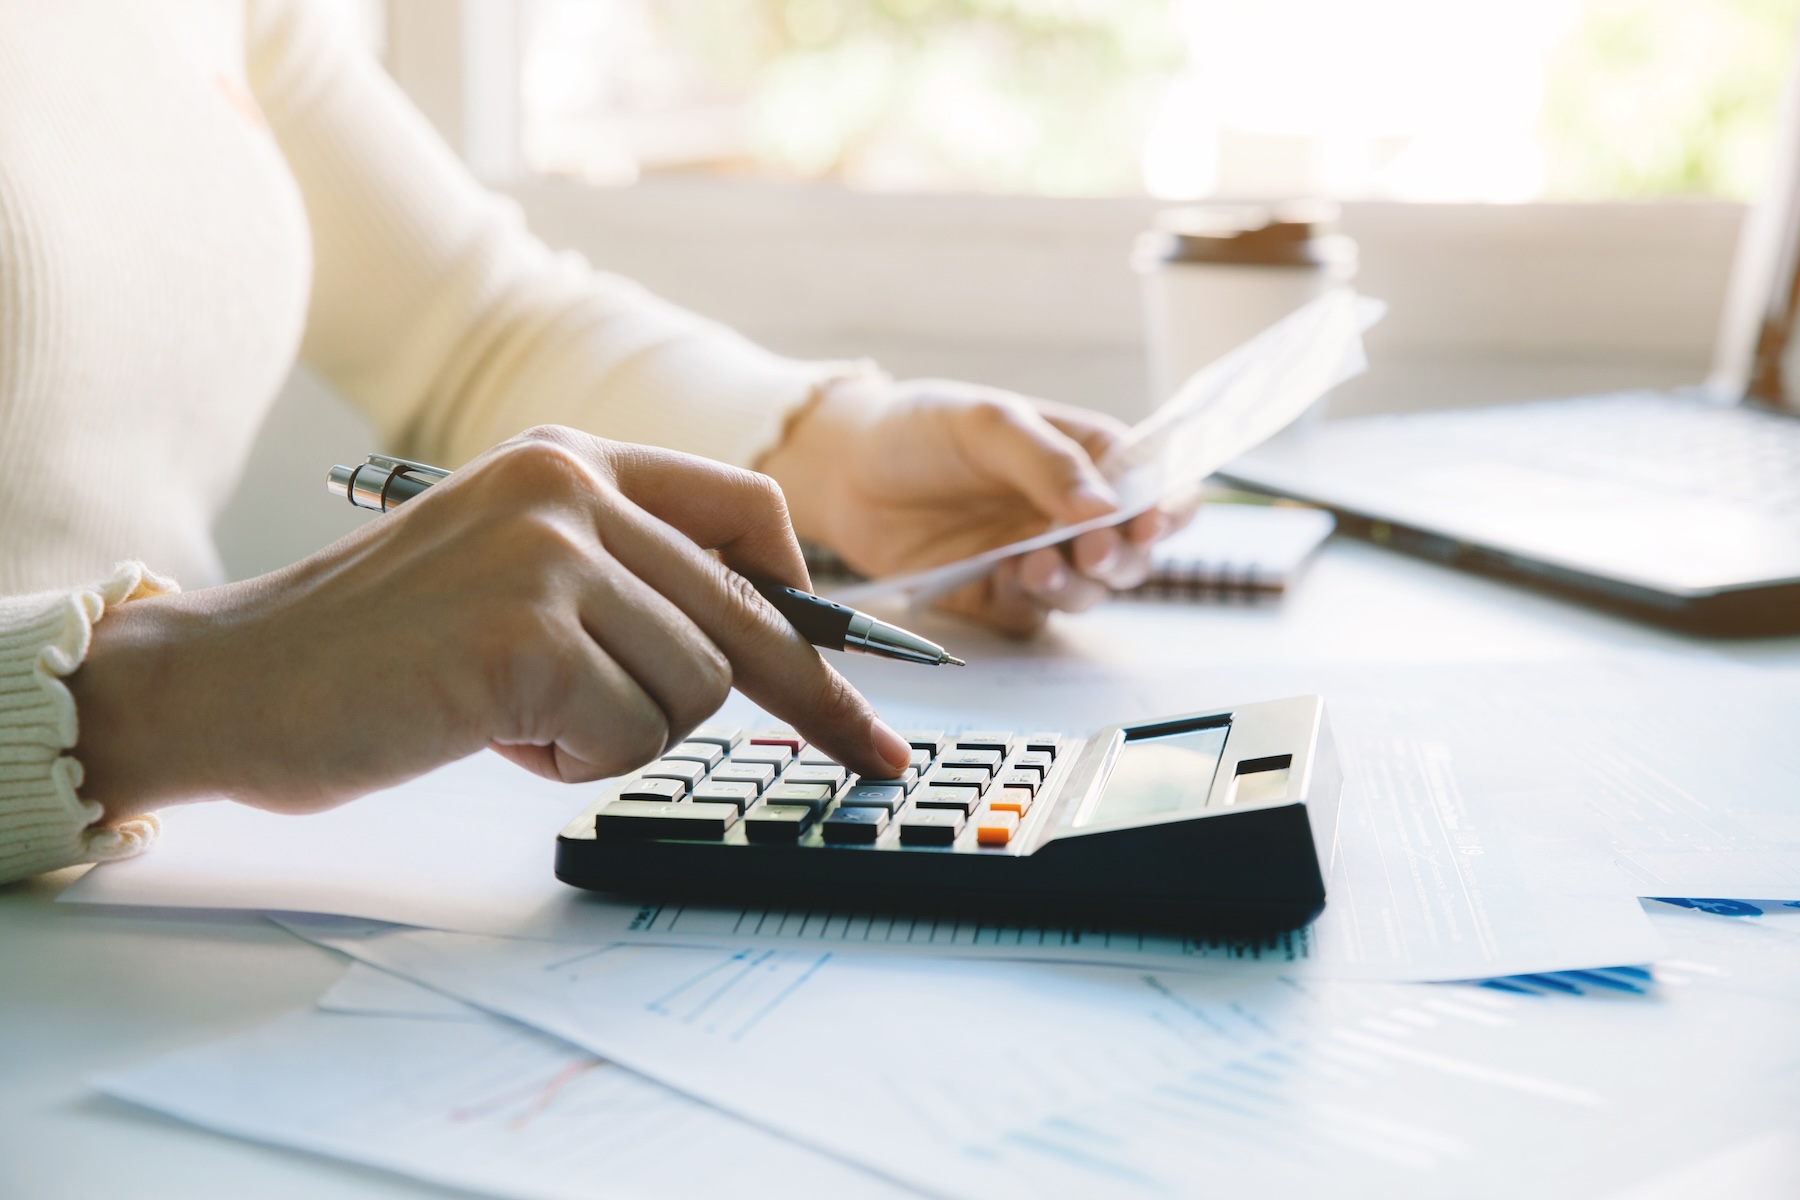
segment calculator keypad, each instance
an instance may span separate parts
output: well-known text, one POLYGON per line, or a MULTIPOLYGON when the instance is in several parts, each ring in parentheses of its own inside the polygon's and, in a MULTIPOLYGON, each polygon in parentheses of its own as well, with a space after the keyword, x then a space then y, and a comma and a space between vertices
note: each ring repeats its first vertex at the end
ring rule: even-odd
POLYGON ((705 727, 618 787, 616 799, 599 807, 594 833, 602 838, 711 840, 818 847, 906 848, 938 852, 1004 852, 1017 843, 1035 808, 1044 804, 1066 743, 1057 735, 1044 733, 909 731, 903 735, 913 748, 912 763, 899 779, 861 779, 787 731, 756 732, 705 727))

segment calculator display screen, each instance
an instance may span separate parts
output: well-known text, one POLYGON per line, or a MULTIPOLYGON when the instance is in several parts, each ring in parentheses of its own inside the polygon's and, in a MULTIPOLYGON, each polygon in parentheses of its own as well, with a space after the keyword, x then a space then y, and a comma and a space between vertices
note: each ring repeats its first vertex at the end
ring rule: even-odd
POLYGON ((1174 816, 1204 809, 1229 731, 1229 725, 1211 724, 1205 728, 1153 732, 1152 736, 1132 737, 1130 731, 1088 823, 1097 824, 1132 822, 1145 818, 1174 816))

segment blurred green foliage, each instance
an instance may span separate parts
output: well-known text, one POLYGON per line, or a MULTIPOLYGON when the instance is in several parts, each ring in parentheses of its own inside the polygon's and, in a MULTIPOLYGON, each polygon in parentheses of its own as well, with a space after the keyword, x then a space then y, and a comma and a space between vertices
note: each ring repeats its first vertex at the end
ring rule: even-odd
POLYGON ((1799 0, 1586 0, 1578 27, 1550 59, 1540 136, 1548 161, 1547 198, 1598 199, 1688 194, 1752 198, 1765 177, 1784 78, 1792 55, 1799 0))
MULTIPOLYGON (((720 97, 748 98, 754 169, 893 190, 951 189, 1064 195, 1141 192, 1140 147, 1159 99, 1186 56, 1175 0, 655 0, 658 36, 700 65, 720 97)), ((1605 199, 1675 195, 1753 196, 1764 177, 1783 79, 1791 57, 1800 0, 1583 0, 1570 34, 1549 58, 1538 130, 1547 165, 1546 198, 1605 199)))
POLYGON ((665 34, 703 58, 722 88, 751 96, 756 158, 802 176, 834 175, 859 185, 907 189, 940 187, 1053 194, 1107 194, 1139 189, 1138 145, 1167 75, 1181 65, 1184 46, 1168 0, 660 0, 657 13, 665 34))

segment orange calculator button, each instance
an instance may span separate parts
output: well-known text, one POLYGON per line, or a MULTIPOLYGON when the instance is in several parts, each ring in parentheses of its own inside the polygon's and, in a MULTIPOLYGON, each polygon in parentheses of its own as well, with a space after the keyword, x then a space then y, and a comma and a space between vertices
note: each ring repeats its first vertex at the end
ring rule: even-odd
POLYGON ((1019 817, 1015 812, 991 809, 984 812, 977 820, 977 840, 980 845, 1005 846, 1019 826, 1019 817))
POLYGON ((1029 789, 1021 787, 1007 787, 1002 789, 999 796, 989 801, 989 808, 997 812, 1010 812, 1022 817, 1029 809, 1032 799, 1029 789))

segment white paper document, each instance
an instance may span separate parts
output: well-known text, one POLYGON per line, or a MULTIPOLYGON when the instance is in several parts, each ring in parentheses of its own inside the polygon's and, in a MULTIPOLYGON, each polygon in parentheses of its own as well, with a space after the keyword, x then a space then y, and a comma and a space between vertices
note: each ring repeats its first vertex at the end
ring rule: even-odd
POLYGON ((812 1151, 566 1043, 482 1013, 370 968, 361 969, 331 1011, 301 1012, 236 1036, 110 1075, 99 1081, 101 1091, 221 1133, 342 1159, 458 1188, 522 1200, 586 1200, 597 1195, 676 1200, 725 1195, 786 1200, 799 1196, 897 1200, 915 1193, 862 1170, 812 1151))
POLYGON ((1381 302, 1359 297, 1346 287, 1317 298, 1195 374, 1171 398, 1137 426, 1097 465, 1121 501, 1116 511, 1080 524, 1059 527, 949 564, 834 590, 833 597, 851 605, 894 594, 930 599, 980 577, 997 562, 1042 547, 1061 543, 1089 530, 1120 523, 1189 488, 1285 428, 1329 390, 1367 368, 1360 335, 1386 311, 1381 302))
POLYGON ((294 926, 307 937, 549 1032, 770 1127, 936 1194, 962 1197, 1083 1198, 1098 1195, 1580 1196, 1668 1168, 1800 1113, 1800 1007, 1785 999, 1698 983, 1539 996, 1489 987, 1308 982, 1231 969, 1169 974, 1060 965, 932 960, 769 948, 575 947, 309 918, 294 926))

